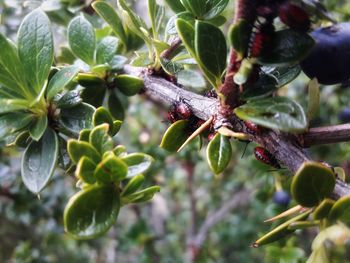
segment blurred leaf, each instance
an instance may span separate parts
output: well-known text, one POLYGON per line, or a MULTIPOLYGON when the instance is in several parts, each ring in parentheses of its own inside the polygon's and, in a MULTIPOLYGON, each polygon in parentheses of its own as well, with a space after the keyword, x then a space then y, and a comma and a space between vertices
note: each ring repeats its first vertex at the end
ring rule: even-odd
POLYGON ((292 66, 276 67, 263 67, 263 71, 268 74, 275 76, 278 81, 278 85, 277 86, 278 88, 282 87, 286 85, 292 81, 300 74, 301 70, 299 64, 297 64, 292 66))
POLYGON ((158 37, 160 30, 162 26, 165 13, 165 9, 164 6, 162 6, 158 5, 156 0, 148 0, 148 14, 151 21, 152 27, 153 37, 156 39, 158 39, 158 37))
POLYGON ((123 56, 119 55, 115 55, 109 62, 109 64, 111 67, 113 71, 122 71, 123 67, 127 61, 127 58, 123 56))
POLYGON ((160 58, 160 60, 162 67, 167 74, 175 76, 178 73, 182 71, 184 68, 182 64, 174 62, 171 60, 163 58, 160 58))
POLYGON ((294 176, 292 181, 291 188, 291 192, 294 199, 301 205, 305 207, 312 207, 316 205, 331 194, 334 188, 335 184, 335 176, 331 169, 317 162, 305 162, 298 170, 294 176))
POLYGON ((109 96, 108 101, 108 108, 111 114, 115 119, 122 120, 125 118, 125 111, 123 106, 119 98, 116 94, 112 92, 109 96))
POLYGON ((308 110, 307 115, 308 121, 309 121, 316 117, 317 113, 319 112, 320 100, 320 86, 316 78, 315 78, 311 80, 308 85, 308 110))
POLYGON ((108 134, 109 129, 114 128, 109 126, 109 124, 105 123, 100 125, 93 128, 90 133, 89 137, 89 141, 92 146, 101 154, 102 154, 108 151, 112 151, 114 147, 113 141, 111 137, 108 134))
POLYGON ((219 174, 225 170, 231 159, 232 155, 232 149, 231 144, 229 138, 219 133, 217 133, 214 137, 209 143, 207 149, 207 161, 211 170, 212 170, 214 174, 219 174))
POLYGON ((76 239, 88 239, 95 238, 104 234, 116 221, 120 207, 120 202, 118 190, 114 186, 108 185, 94 185, 83 190, 71 197, 64 211, 64 219, 65 231, 76 239))
POLYGON ((241 95, 242 99, 246 100, 250 100, 257 99, 269 96, 277 89, 277 80, 273 75, 267 74, 260 74, 258 80, 251 86, 245 85, 243 94, 241 95))
POLYGON ((155 194, 160 191, 160 187, 158 186, 152 186, 135 193, 129 195, 123 198, 123 202, 124 204, 126 200, 127 203, 135 203, 146 202, 152 199, 155 194))
POLYGON ((179 72, 177 76, 177 81, 179 84, 184 86, 188 88, 198 89, 203 89, 206 87, 206 83, 204 78, 203 77, 198 71, 186 69, 179 72))
POLYGON ((68 27, 68 39, 69 45, 74 55, 90 65, 94 65, 94 60, 96 44, 96 39, 94 29, 90 22, 82 16, 80 16, 73 19, 70 23, 68 27))
POLYGON ((124 188, 121 194, 122 197, 127 196, 134 193, 135 192, 140 188, 145 180, 145 179, 144 175, 140 174, 138 174, 131 178, 127 184, 124 188))
POLYGON ((288 98, 284 97, 273 97, 249 102, 235 109, 235 113, 236 113, 238 117, 246 121, 251 121, 256 124, 264 127, 272 129, 276 129, 287 132, 292 132, 297 133, 305 131, 307 127, 307 123, 305 114, 302 108, 299 104, 288 98))
POLYGON ((18 51, 20 60, 24 68, 24 74, 27 81, 35 93, 35 95, 39 95, 47 80, 51 67, 53 63, 54 55, 53 38, 50 26, 50 21, 44 12, 37 8, 25 17, 18 32, 18 51))
POLYGON ((48 125, 48 119, 46 115, 44 115, 39 117, 38 117, 32 125, 29 130, 31 138, 33 138, 36 142, 37 140, 38 142, 45 132, 46 129, 48 125))
POLYGON ((242 19, 230 27, 229 36, 230 41, 232 46, 240 56, 242 58, 244 57, 247 51, 249 45, 252 27, 246 20, 242 19))
POLYGON ((350 195, 346 195, 348 196, 344 196, 337 200, 332 207, 329 214, 329 219, 334 221, 337 220, 341 221, 345 223, 349 223, 350 221, 350 195))
POLYGON ((110 113, 107 109, 103 107, 98 107, 100 108, 97 108, 93 115, 93 125, 96 126, 100 125, 101 124, 107 123, 110 126, 108 127, 113 127, 113 119, 110 113))
POLYGON ((68 109, 76 106, 81 103, 82 103, 81 92, 81 90, 73 90, 67 92, 61 96, 62 95, 59 95, 54 98, 54 102, 57 106, 59 108, 64 109, 68 109))
POLYGON ((334 200, 327 198, 325 198, 315 209, 313 213, 313 218, 316 220, 324 219, 324 218, 328 217, 328 215, 331 209, 335 202, 334 200))
POLYGON ((175 13, 177 13, 185 11, 185 9, 183 5, 182 5, 180 0, 165 0, 165 1, 175 13))
POLYGON ((79 160, 75 173, 76 177, 82 180, 86 183, 89 184, 94 184, 96 181, 96 177, 95 179, 94 173, 96 166, 96 164, 87 157, 85 156, 84 156, 79 160))
POLYGON ((58 159, 58 150, 59 146, 57 134, 51 129, 49 127, 39 141, 32 141, 28 146, 24 153, 22 160, 21 173, 22 171, 22 179, 27 188, 32 192, 36 194, 40 193, 43 189, 48 183, 52 176, 58 159))

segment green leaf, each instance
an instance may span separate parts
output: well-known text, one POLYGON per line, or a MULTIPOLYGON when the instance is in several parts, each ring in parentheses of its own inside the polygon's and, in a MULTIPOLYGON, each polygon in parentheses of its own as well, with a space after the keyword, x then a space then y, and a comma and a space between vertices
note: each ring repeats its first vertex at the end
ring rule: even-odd
POLYGON ((96 181, 96 177, 95 179, 94 173, 96 166, 96 164, 87 157, 85 156, 84 156, 79 160, 75 173, 76 177, 88 184, 94 184, 96 181))
POLYGON ((235 50, 240 56, 242 58, 246 55, 248 48, 250 40, 252 27, 250 23, 243 19, 241 19, 235 23, 230 27, 229 34, 229 38, 232 46, 235 50))
POLYGON ((90 65, 94 65, 94 58, 96 45, 96 41, 95 32, 93 27, 89 21, 82 16, 80 16, 73 19, 70 23, 68 27, 68 39, 69 45, 74 55, 90 65))
POLYGON ((311 50, 315 43, 312 37, 305 33, 303 33, 289 29, 288 29, 275 32, 271 45, 268 52, 264 53, 264 56, 258 58, 258 62, 264 65, 287 65, 294 64, 302 60, 311 50))
POLYGON ((307 127, 307 123, 305 114, 301 106, 297 103, 285 97, 273 97, 249 102, 235 109, 235 112, 238 117, 246 121, 251 121, 256 124, 268 128, 281 130, 281 131, 297 133, 305 131, 307 127))
POLYGON ((308 111, 307 113, 308 121, 316 117, 317 113, 319 112, 320 102, 320 85, 317 80, 316 78, 315 78, 311 80, 308 85, 308 111))
POLYGON ((174 76, 183 70, 184 68, 182 64, 174 62, 174 61, 164 58, 160 58, 160 60, 162 67, 166 73, 167 73, 174 76))
POLYGON ((0 35, 0 47, 2 51, 0 54, 0 83, 16 93, 17 98, 25 98, 28 93, 26 81, 24 77, 24 69, 22 64, 18 56, 18 52, 16 46, 8 39, 1 34, 0 35))
POLYGON ((57 107, 63 109, 68 109, 76 106, 81 103, 82 103, 81 92, 81 90, 79 90, 75 89, 67 92, 61 96, 62 95, 59 95, 55 96, 54 100, 53 100, 57 107))
POLYGON ((105 123, 100 125, 93 128, 90 134, 89 139, 90 144, 101 154, 102 154, 108 151, 112 151, 114 147, 113 141, 111 137, 112 136, 107 135, 110 128, 109 124, 105 123))
POLYGON ((207 160, 210 168, 215 174, 219 174, 225 170, 231 159, 232 155, 232 149, 231 144, 229 138, 218 133, 217 133, 213 139, 209 142, 207 149, 207 160))
POLYGON ((51 178, 53 174, 58 158, 58 154, 59 144, 57 134, 52 129, 48 128, 42 137, 39 141, 32 141, 27 148, 24 153, 22 160, 21 170, 23 182, 30 191, 36 194, 40 193, 47 184, 51 178))
POLYGON ((158 186, 151 186, 153 187, 149 187, 143 190, 129 195, 124 198, 123 199, 123 203, 135 203, 146 202, 152 199, 155 194, 160 191, 160 187, 158 186))
POLYGON ((115 83, 117 87, 123 94, 127 96, 131 96, 135 95, 140 92, 141 89, 143 88, 144 84, 143 80, 140 78, 129 75, 118 75, 115 79, 115 83))
POLYGON ((194 15, 196 17, 201 18, 199 19, 203 18, 204 15, 206 10, 205 11, 206 5, 206 1, 200 0, 180 0, 182 4, 186 9, 188 11, 194 15))
POLYGON ((111 67, 113 71, 122 71, 124 66, 127 61, 127 58, 123 56, 119 55, 115 55, 109 62, 109 64, 111 67))
POLYGON ((81 141, 89 142, 90 135, 91 131, 91 129, 84 129, 80 131, 78 140, 81 141))
POLYGON ((296 173, 293 178, 291 186, 291 192, 294 199, 301 205, 305 207, 312 207, 316 205, 331 194, 335 186, 335 176, 331 169, 317 162, 304 162, 301 166, 296 173))
POLYGON ((205 6, 206 13, 204 15, 204 19, 209 20, 211 20, 219 16, 224 10, 229 2, 229 0, 213 0, 209 1, 206 1, 205 6))
POLYGON ((37 119, 35 121, 30 128, 30 130, 29 130, 31 138, 35 140, 35 141, 39 141, 45 132, 46 129, 48 125, 48 119, 46 115, 42 115, 44 116, 41 116, 37 119))
POLYGON ((330 211, 329 215, 329 219, 333 221, 338 220, 339 220, 345 223, 349 223, 350 221, 350 195, 348 195, 342 197, 336 201, 330 211))
POLYGON ((145 179, 144 175, 140 174, 131 178, 127 184, 124 188, 121 194, 121 196, 127 196, 134 193, 135 192, 140 188, 145 180, 145 179))
POLYGON ((2 114, 16 111, 21 110, 28 110, 29 106, 29 104, 27 100, 21 99, 0 99, 0 112, 1 116, 2 114))
POLYGON ((119 131, 123 122, 119 120, 117 120, 113 122, 113 127, 111 129, 112 131, 110 132, 111 136, 112 136, 116 135, 119 131))
POLYGON ((121 157, 125 156, 127 155, 126 148, 124 145, 120 145, 116 146, 113 150, 113 152, 116 156, 121 157))
POLYGON ((90 144, 88 142, 75 140, 69 140, 67 145, 67 149, 70 157, 72 161, 76 164, 78 163, 81 158, 85 156, 89 158, 93 162, 97 163, 101 160, 101 156, 95 148, 90 144))
POLYGON ((167 130, 163 136, 160 146, 162 148, 170 152, 176 152, 182 145, 187 139, 189 137, 188 132, 188 125, 189 125, 188 121, 184 120, 179 120, 171 125, 167 130))
POLYGON ((258 99, 269 96, 277 89, 277 79, 272 75, 263 73, 259 75, 259 79, 255 82, 251 86, 247 85, 244 86, 244 91, 241 97, 244 100, 249 100, 258 99))
POLYGON ((165 13, 165 9, 164 6, 161 6, 157 4, 156 0, 148 0, 148 13, 151 21, 152 27, 153 37, 156 39, 158 39, 158 35, 160 30, 161 29, 165 13))
POLYGON ((34 118, 35 117, 31 114, 27 112, 10 112, 8 113, 0 116, 0 138, 3 139, 7 136, 16 132, 25 129, 29 124, 33 122, 34 118))
POLYGON ((115 119, 122 120, 125 118, 125 111, 123 106, 122 103, 119 98, 115 93, 111 93, 108 98, 108 108, 111 114, 115 119))
POLYGON ((180 0, 165 0, 165 1, 175 13, 179 13, 184 11, 186 10, 183 5, 182 5, 180 0))
POLYGON ((226 67, 227 48, 226 41, 225 37, 220 29, 213 25, 212 24, 200 21, 196 21, 195 36, 195 47, 196 53, 203 66, 216 78, 216 85, 220 85, 218 84, 221 83, 221 76, 226 67))
POLYGON ((268 74, 275 76, 278 81, 278 83, 277 87, 279 88, 284 86, 291 82, 293 80, 300 74, 301 70, 299 64, 295 64, 297 65, 290 66, 278 67, 274 68, 268 67, 263 67, 263 71, 268 74))
POLYGON ((79 71, 79 68, 76 66, 69 66, 62 69, 53 76, 50 81, 47 88, 47 98, 49 101, 53 99, 55 95, 56 95, 60 92, 75 78, 79 71))
POLYGON ((126 45, 127 47, 127 37, 121 20, 116 12, 115 12, 113 7, 109 4, 105 2, 101 1, 94 1, 92 5, 98 15, 104 19, 112 29, 114 32, 118 37, 125 47, 126 45))
POLYGON ((103 107, 98 107, 93 115, 93 122, 94 126, 97 126, 101 124, 107 123, 110 126, 108 127, 113 127, 113 119, 110 113, 107 109, 103 107))
POLYGON ((136 53, 136 57, 131 61, 131 65, 137 67, 145 67, 152 64, 153 62, 150 58, 148 52, 134 52, 136 53))
POLYGON ((148 170, 154 161, 153 157, 149 155, 141 153, 131 153, 133 154, 129 154, 126 156, 121 158, 128 166, 128 172, 127 177, 130 178, 145 172, 148 170))
POLYGON ((186 69, 179 72, 177 76, 177 82, 182 85, 188 88, 196 89, 198 90, 203 89, 206 87, 206 83, 204 78, 203 77, 198 71, 186 69))
POLYGON ((50 26, 50 21, 44 12, 39 9, 36 9, 27 15, 24 19, 18 31, 18 51, 20 60, 24 68, 24 74, 28 83, 35 93, 35 95, 38 95, 44 87, 48 77, 51 67, 53 63, 54 55, 53 38, 50 26))
POLYGON ((74 107, 67 109, 61 109, 61 112, 59 122, 66 130, 76 135, 78 135, 80 131, 84 129, 88 129, 92 128, 92 117, 95 111, 95 108, 90 105, 85 103, 82 103, 74 107))
POLYGON ((323 219, 327 217, 328 217, 329 213, 335 202, 334 200, 327 198, 326 198, 314 209, 313 216, 314 220, 318 220, 323 219))
POLYGON ((117 50, 118 46, 118 39, 115 37, 109 36, 104 38, 103 38, 99 44, 98 44, 96 52, 96 63, 99 64, 109 63, 113 58, 117 50))
POLYGON ((128 167, 125 163, 124 161, 117 157, 113 154, 109 155, 109 156, 104 158, 96 167, 94 175, 99 182, 106 183, 114 182, 117 183, 124 179, 127 175, 128 171, 128 167))
POLYGON ((109 229, 115 222, 118 216, 120 205, 120 200, 118 190, 110 185, 95 185, 84 189, 73 196, 69 201, 64 212, 64 221, 65 231, 76 239, 88 239, 95 238, 102 235, 109 230, 109 229))

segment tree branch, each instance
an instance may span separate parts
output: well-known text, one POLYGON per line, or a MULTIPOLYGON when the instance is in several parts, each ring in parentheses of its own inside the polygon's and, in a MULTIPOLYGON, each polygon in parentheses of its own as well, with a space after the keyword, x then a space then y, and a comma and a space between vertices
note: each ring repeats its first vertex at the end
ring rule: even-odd
POLYGON ((339 125, 323 127, 312 128, 306 133, 300 136, 299 135, 300 144, 304 147, 306 148, 312 146, 312 145, 329 144, 341 142, 345 142, 350 141, 350 124, 341 124, 343 125, 339 125))
MULTIPOLYGON (((220 126, 223 122, 229 122, 232 130, 239 132, 247 133, 241 120, 234 115, 230 116, 226 119, 217 118, 220 111, 220 105, 218 100, 202 96, 181 88, 170 82, 160 77, 150 75, 146 69, 136 68, 128 65, 124 67, 124 73, 140 77, 144 80, 144 86, 145 94, 154 100, 166 105, 170 105, 183 99, 188 104, 194 115, 201 119, 206 120, 212 116, 216 117, 214 125, 216 127, 220 126)), ((296 136, 276 131, 270 130, 256 136, 252 136, 251 140, 265 148, 276 157, 277 160, 292 172, 296 172, 303 163, 312 160, 303 148, 296 136)), ((350 194, 350 186, 337 180, 337 183, 333 193, 333 197, 338 198, 342 196, 350 194)), ((315 130, 311 130, 312 135, 315 130)))

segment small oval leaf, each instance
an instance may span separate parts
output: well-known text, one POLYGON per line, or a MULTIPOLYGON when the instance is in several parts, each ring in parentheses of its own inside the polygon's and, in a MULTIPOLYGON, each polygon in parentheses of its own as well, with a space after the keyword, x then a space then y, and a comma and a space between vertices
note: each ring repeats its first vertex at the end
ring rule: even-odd
POLYGON ((99 182, 106 183, 115 182, 117 183, 122 180, 126 177, 128 172, 128 168, 124 161, 117 157, 112 154, 103 159, 97 166, 94 175, 97 179, 99 182))
POLYGON ((345 223, 349 223, 350 221, 350 195, 346 195, 348 196, 344 196, 335 202, 335 203, 331 209, 329 215, 329 219, 332 220, 339 220, 345 223))
POLYGON ((30 191, 37 194, 46 186, 53 174, 58 158, 58 154, 59 144, 57 134, 51 129, 49 127, 39 141, 32 141, 28 146, 23 155, 22 160, 22 167, 21 169, 23 182, 30 191))
POLYGON ((139 174, 146 172, 150 167, 154 161, 153 157, 149 155, 141 153, 133 153, 121 158, 128 166, 128 172, 127 177, 130 178, 139 174))
POLYGON ((143 88, 144 84, 143 80, 137 77, 136 77, 129 75, 118 75, 115 79, 115 83, 117 88, 124 94, 127 96, 131 96, 135 95, 140 92, 141 89, 143 88))
POLYGON ((232 149, 231 144, 229 138, 219 133, 217 133, 208 145, 207 150, 207 159, 210 169, 216 174, 222 173, 229 163, 232 155, 232 149))
POLYGON ((187 139, 189 137, 188 132, 188 121, 183 120, 179 120, 171 125, 164 134, 161 142, 160 147, 170 152, 176 152, 183 144, 187 139))

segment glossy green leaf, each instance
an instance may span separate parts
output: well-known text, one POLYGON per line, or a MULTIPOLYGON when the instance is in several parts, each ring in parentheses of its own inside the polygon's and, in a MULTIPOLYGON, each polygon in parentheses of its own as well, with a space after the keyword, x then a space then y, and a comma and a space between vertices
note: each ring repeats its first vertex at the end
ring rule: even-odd
POLYGON ((99 182, 106 183, 115 182, 117 183, 122 180, 127 176, 128 171, 128 167, 125 163, 124 161, 117 157, 113 154, 108 155, 110 156, 104 157, 104 158, 97 166, 95 170, 94 175, 99 182))
POLYGON ((118 75, 115 79, 115 83, 117 87, 121 92, 127 96, 132 96, 137 94, 143 88, 144 84, 143 80, 140 78, 129 75, 118 75))
POLYGON ((305 207, 312 207, 316 205, 331 194, 334 188, 335 184, 335 176, 331 169, 317 162, 304 162, 301 166, 296 173, 293 178, 291 186, 291 192, 294 199, 301 205, 305 207))
POLYGON ((339 220, 345 223, 349 223, 350 221, 350 195, 347 195, 340 198, 340 199, 336 201, 330 211, 329 215, 329 219, 332 220, 339 220))
POLYGON ((82 103, 81 92, 81 91, 76 89, 74 90, 69 91, 62 95, 55 96, 54 100, 53 100, 57 107, 61 109, 67 109, 72 108, 76 106, 81 103, 82 103))
POLYGON ((92 128, 92 117, 95 111, 95 108, 90 105, 85 103, 82 103, 74 107, 67 109, 61 109, 61 112, 59 122, 65 129, 74 134, 78 135, 80 131, 84 129, 88 129, 92 128))
POLYGON ((90 144, 101 154, 102 154, 108 151, 112 151, 114 147, 114 144, 112 138, 108 134, 109 128, 110 130, 109 124, 105 123, 100 125, 93 128, 90 133, 89 140, 90 144))
POLYGON ((133 177, 139 174, 146 172, 150 167, 154 161, 153 157, 149 155, 141 153, 133 153, 121 158, 128 166, 128 172, 127 176, 128 178, 133 177))
POLYGON ((183 5, 182 5, 180 0, 165 0, 165 1, 175 13, 177 13, 185 11, 185 9, 183 5))
POLYGON ((315 78, 311 80, 308 85, 308 107, 307 116, 309 121, 314 118, 315 118, 318 112, 319 112, 320 102, 320 85, 317 80, 316 78, 315 78))
POLYGON ((131 62, 131 65, 137 67, 145 67, 151 65, 153 62, 151 58, 149 57, 149 53, 147 52, 135 52, 136 56, 131 62))
POLYGON ((250 23, 243 19, 241 19, 236 23, 235 23, 230 27, 229 34, 229 38, 232 46, 235 50, 240 56, 242 58, 246 55, 248 48, 250 40, 251 33, 252 27, 250 23))
POLYGON ((109 64, 111 67, 113 71, 122 71, 124 66, 128 59, 126 57, 119 55, 115 55, 109 62, 109 64))
POLYGON ((20 110, 26 110, 29 108, 29 104, 27 100, 21 99, 0 99, 0 114, 8 113, 20 110))
POLYGON ((56 95, 60 92, 75 78, 79 71, 79 68, 76 66, 69 66, 62 69, 53 76, 50 81, 47 88, 47 98, 49 101, 53 99, 55 95, 56 95))
POLYGON ((123 122, 119 120, 117 120, 113 122, 113 127, 111 128, 110 135, 112 136, 116 135, 119 131, 121 127, 123 122))
POLYGON ((21 148, 27 148, 30 142, 31 142, 31 138, 29 133, 28 131, 24 131, 20 133, 16 138, 14 142, 14 145, 21 148))
POLYGON ((84 156, 88 157, 93 162, 97 163, 101 160, 101 156, 95 148, 90 144, 88 142, 75 140, 69 140, 67 145, 67 149, 70 157, 72 161, 76 164, 78 163, 80 159, 84 156))
POLYGON ((93 27, 89 21, 82 16, 78 16, 71 21, 68 27, 68 39, 69 45, 74 55, 90 65, 94 65, 94 60, 96 44, 95 32, 93 27))
POLYGON ((304 58, 311 50, 315 43, 313 39, 310 35, 289 29, 288 29, 275 32, 271 45, 268 52, 264 53, 264 56, 259 58, 258 62, 264 65, 287 65, 294 64, 298 62, 304 58))
POLYGON ((118 39, 115 37, 109 36, 104 38, 103 38, 99 44, 97 45, 96 56, 96 63, 99 64, 109 63, 113 58, 117 50, 118 46, 118 39))
POLYGON ((127 184, 124 188, 121 194, 121 196, 127 196, 136 192, 142 185, 145 180, 145 179, 144 175, 140 174, 131 178, 127 184))
POLYGON ((288 98, 284 97, 273 97, 249 102, 235 109, 235 112, 238 117, 246 121, 251 121, 258 125, 268 128, 272 129, 276 129, 287 132, 291 132, 296 133, 305 131, 307 127, 307 122, 305 114, 302 108, 299 104, 292 100, 288 98))
POLYGON ((198 58, 209 72, 216 77, 216 83, 221 83, 221 76, 226 67, 227 48, 226 41, 225 37, 220 29, 213 25, 209 23, 198 21, 196 21, 195 32, 195 48, 198 58))
POLYGON ((69 201, 64 212, 64 221, 65 231, 76 239, 88 239, 95 238, 104 234, 115 222, 118 216, 120 205, 120 200, 118 190, 111 185, 94 185, 83 190, 74 195, 69 201))
POLYGON ((32 192, 36 194, 40 193, 43 189, 48 183, 52 176, 58 159, 58 151, 59 147, 58 138, 56 132, 49 128, 48 128, 43 135, 39 141, 32 141, 28 146, 23 155, 21 169, 22 179, 27 188, 32 192))
POLYGON ((126 46, 127 44, 127 37, 121 20, 118 15, 115 11, 113 7, 108 3, 103 1, 94 1, 92 5, 94 9, 97 13, 100 16, 105 20, 115 33, 123 44, 126 46))
POLYGON ((167 73, 174 76, 183 70, 184 68, 182 64, 178 63, 168 59, 162 58, 160 58, 160 60, 162 67, 166 73, 167 73))
POLYGON ((90 135, 91 131, 91 129, 84 129, 80 131, 78 140, 81 141, 89 142, 90 135))
POLYGON ((171 125, 164 134, 161 142, 160 147, 170 152, 175 152, 179 149, 189 136, 188 133, 188 125, 189 125, 188 121, 184 120, 179 120, 171 125))
POLYGON ((95 89, 99 87, 99 86, 103 87, 105 84, 105 80, 99 76, 93 73, 79 73, 76 79, 81 86, 88 88, 93 88, 95 89))
POLYGON ((30 135, 33 140, 37 141, 42 137, 45 132, 48 125, 48 120, 46 115, 43 115, 36 119, 35 121, 30 128, 29 133, 30 131, 30 135))
POLYGON ((214 172, 212 173, 218 174, 224 171, 225 167, 226 168, 230 161, 232 156, 232 149, 231 144, 229 138, 219 133, 217 133, 213 139, 209 142, 207 149, 207 159, 210 169, 214 172))
POLYGON ((181 18, 190 23, 194 25, 195 21, 195 20, 194 16, 190 13, 186 11, 177 14, 173 16, 169 19, 165 29, 166 34, 169 35, 176 35, 177 33, 176 24, 176 20, 179 18, 181 18))
POLYGON ((27 128, 29 124, 30 124, 34 121, 34 117, 32 114, 25 112, 11 112, 0 116, 0 138, 3 139, 7 136, 23 129, 27 128))
POLYGON ((96 179, 94 175, 94 172, 96 168, 96 164, 87 157, 85 156, 84 156, 79 160, 75 173, 76 177, 88 184, 94 184, 96 181, 96 179))
POLYGON ((120 145, 116 146, 113 150, 113 152, 116 156, 121 157, 125 156, 127 155, 126 148, 124 145, 120 145))
POLYGON ((254 67, 253 61, 252 61, 249 59, 243 59, 241 63, 238 71, 234 76, 234 82, 238 85, 242 85, 246 83, 251 74, 254 67))
POLYGON ((24 74, 28 83, 37 96, 41 92, 47 80, 51 67, 53 63, 54 55, 53 38, 50 26, 50 21, 44 12, 39 9, 35 9, 25 17, 18 31, 18 51, 20 60, 24 68, 24 74))
POLYGON ((1 34, 0 35, 0 47, 2 51, 0 54, 0 83, 15 92, 17 98, 25 98, 26 94, 25 91, 27 91, 27 86, 24 74, 24 69, 22 64, 20 61, 16 47, 12 42, 1 34), (22 90, 24 93, 23 95, 22 90))
POLYGON ((324 218, 328 217, 328 215, 331 209, 335 202, 334 200, 327 198, 325 198, 315 209, 313 213, 313 218, 316 220, 324 219, 324 218))
MULTIPOLYGON (((205 1, 205 6, 206 12, 204 15, 204 19, 209 20, 211 20, 219 16, 224 10, 229 2, 229 0, 213 0, 209 1, 205 1)), ((186 0, 188 1, 190 0, 186 0)))

